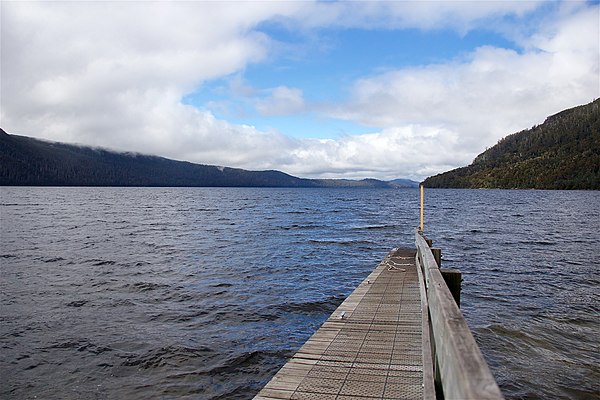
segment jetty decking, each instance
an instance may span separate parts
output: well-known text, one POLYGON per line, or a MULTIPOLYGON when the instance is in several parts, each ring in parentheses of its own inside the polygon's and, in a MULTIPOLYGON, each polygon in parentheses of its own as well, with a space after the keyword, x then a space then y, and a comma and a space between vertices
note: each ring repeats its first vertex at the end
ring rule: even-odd
POLYGON ((416 250, 393 250, 338 308, 322 326, 259 393, 256 399, 409 399, 434 397, 430 350, 423 346, 424 332, 420 280, 415 261, 416 250))
POLYGON ((258 394, 254 399, 317 399, 321 400, 374 399, 450 399, 503 400, 502 395, 459 309, 461 276, 459 270, 441 270, 441 249, 431 248, 431 242, 418 230, 415 237, 416 249, 394 249, 385 258, 258 394))

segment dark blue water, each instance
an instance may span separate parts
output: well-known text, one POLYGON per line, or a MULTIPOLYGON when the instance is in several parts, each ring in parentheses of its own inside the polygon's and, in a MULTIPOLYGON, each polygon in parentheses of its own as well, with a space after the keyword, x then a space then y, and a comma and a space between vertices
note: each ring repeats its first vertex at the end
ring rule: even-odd
MULTIPOLYGON (((133 398, 251 398, 393 247, 414 245, 414 228, 418 222, 418 190, 145 188, 2 188, 0 192, 0 398, 92 399, 133 398)), ((599 398, 600 383, 600 303, 597 255, 600 248, 600 192, 584 192, 428 190, 426 202, 426 232, 443 251, 445 266, 459 268, 464 274, 462 309, 506 398, 599 398)))

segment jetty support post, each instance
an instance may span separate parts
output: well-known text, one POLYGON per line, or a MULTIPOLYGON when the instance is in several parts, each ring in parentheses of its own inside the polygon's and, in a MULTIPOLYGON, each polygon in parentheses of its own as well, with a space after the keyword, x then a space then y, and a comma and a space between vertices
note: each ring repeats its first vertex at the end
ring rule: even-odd
MULTIPOLYGON (((432 253, 439 269, 458 307, 460 308, 460 296, 461 290, 462 276, 460 271, 456 269, 442 268, 442 250, 439 248, 429 247, 432 253)), ((431 239, 426 239, 429 246, 431 246, 431 239)))
POLYGON ((438 268, 441 268, 441 266, 442 252, 440 248, 435 248, 431 247, 431 243, 428 242, 429 245, 432 253, 438 266, 438 268))
POLYGON ((462 275, 459 269, 440 268, 440 271, 448 288, 458 307, 460 308, 460 300, 462 277, 462 275))

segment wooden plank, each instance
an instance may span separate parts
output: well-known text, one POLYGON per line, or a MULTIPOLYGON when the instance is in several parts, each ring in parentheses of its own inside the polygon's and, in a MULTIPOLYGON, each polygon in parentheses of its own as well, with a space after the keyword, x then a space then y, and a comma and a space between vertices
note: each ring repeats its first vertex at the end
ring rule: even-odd
POLYGON ((417 231, 416 236, 416 243, 418 258, 423 268, 427 289, 427 297, 435 346, 435 352, 440 374, 444 397, 448 399, 504 399, 465 321, 444 280, 426 240, 417 231))

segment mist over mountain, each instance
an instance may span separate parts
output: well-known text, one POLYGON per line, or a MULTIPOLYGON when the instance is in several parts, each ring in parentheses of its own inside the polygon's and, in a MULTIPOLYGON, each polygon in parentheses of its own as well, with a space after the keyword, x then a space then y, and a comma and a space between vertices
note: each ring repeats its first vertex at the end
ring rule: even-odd
POLYGON ((588 104, 568 109, 547 118, 544 123, 526 130, 507 136, 475 158, 471 165, 453 170, 427 178, 424 182, 426 187, 441 188, 496 188, 545 189, 587 189, 600 190, 600 98, 588 104))
POLYGON ((387 182, 373 179, 355 180, 329 179, 302 179, 276 170, 260 171, 251 171, 234 168, 197 164, 167 159, 162 157, 129 153, 121 153, 103 149, 46 141, 23 136, 9 134, 0 128, 0 185, 7 186, 190 186, 225 187, 332 187, 377 188, 417 187, 417 182, 406 180, 387 182))

